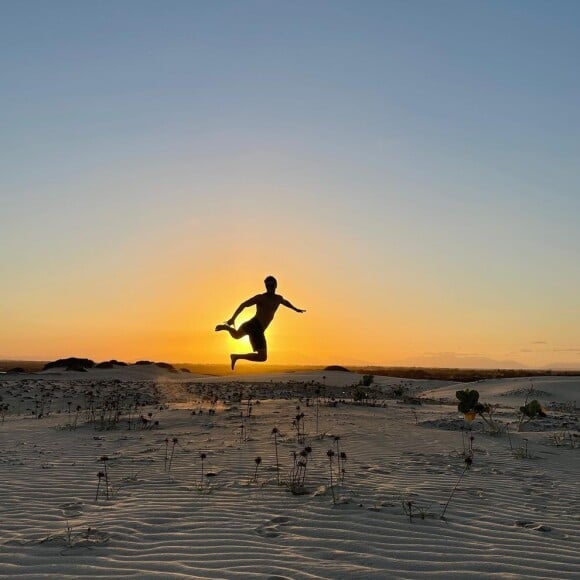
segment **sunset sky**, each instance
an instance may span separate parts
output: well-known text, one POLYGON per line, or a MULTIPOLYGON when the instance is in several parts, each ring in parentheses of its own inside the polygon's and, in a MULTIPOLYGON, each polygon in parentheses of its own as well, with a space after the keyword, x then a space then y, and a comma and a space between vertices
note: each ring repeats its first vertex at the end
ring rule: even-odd
POLYGON ((279 291, 307 314, 281 309, 267 333, 271 364, 426 364, 460 366, 482 358, 538 366, 566 363, 580 367, 580 35, 580 1, 367 0, 63 1, 2 0, 0 8, 0 358, 48 360, 67 356, 134 361, 143 358, 176 362, 226 362, 229 352, 249 349, 212 329, 230 316, 241 301, 261 291, 266 274, 278 277, 279 291))

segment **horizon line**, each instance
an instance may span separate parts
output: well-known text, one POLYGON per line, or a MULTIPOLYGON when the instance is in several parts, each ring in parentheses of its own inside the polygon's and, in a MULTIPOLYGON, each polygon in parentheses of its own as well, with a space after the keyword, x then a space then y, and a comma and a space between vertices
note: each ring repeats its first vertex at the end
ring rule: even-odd
MULTIPOLYGON (((451 370, 455 369, 476 371, 483 370, 523 371, 527 370, 536 371, 580 371, 580 365, 576 366, 572 363, 562 368, 556 368, 549 366, 536 366, 508 367, 490 366, 486 367, 466 366, 411 365, 376 363, 357 364, 339 363, 292 363, 270 363, 254 370, 261 372, 266 371, 268 367, 322 368, 323 371, 328 367, 334 366, 350 369, 442 369, 451 370)), ((173 365, 210 366, 220 367, 230 365, 225 362, 199 362, 179 361, 175 362, 158 360, 140 359, 130 362, 112 358, 113 359, 105 359, 101 362, 117 361, 129 365, 134 365, 138 362, 145 361, 152 363, 164 363, 173 365)), ((87 357, 68 356, 50 360, 31 358, 0 358, 0 363, 22 362, 27 363, 46 363, 74 358, 95 361, 87 357)), ((567 363, 555 363, 560 366, 567 363)))

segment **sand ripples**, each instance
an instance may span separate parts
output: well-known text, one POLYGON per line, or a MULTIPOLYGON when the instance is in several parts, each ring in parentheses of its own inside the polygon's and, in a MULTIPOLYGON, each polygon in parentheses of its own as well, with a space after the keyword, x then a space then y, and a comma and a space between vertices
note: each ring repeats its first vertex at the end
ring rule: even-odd
MULTIPOLYGON (((2 427, 0 510, 0 576, 57 577, 270 578, 472 578, 577 578, 580 574, 578 452, 546 446, 543 433, 528 437, 532 458, 515 459, 506 439, 474 434, 474 466, 464 474, 462 434, 422 426, 420 421, 434 415, 429 408, 414 410, 399 405, 377 408, 347 406, 322 408, 319 430, 327 435, 314 438, 314 410, 304 407, 307 444, 312 447, 305 480, 306 495, 294 495, 277 483, 272 427, 280 428, 278 451, 282 478, 286 478, 293 464, 293 452, 302 450, 292 426, 296 402, 281 399, 256 406, 244 437, 239 428, 239 411, 220 409, 214 417, 193 415, 185 408, 155 412, 161 429, 137 431, 95 431, 85 423, 76 430, 60 430, 58 416, 39 420, 9 418, 2 427), (328 448, 337 451, 333 462, 334 504, 329 475, 328 448), (342 450, 347 454, 342 482, 335 460, 342 450), (101 480, 97 499, 98 474, 106 462, 109 487, 101 480), (440 516, 458 478, 462 478, 442 520, 440 516), (256 456, 262 457, 256 476, 256 456)), ((513 436, 518 445, 523 436, 513 436)))

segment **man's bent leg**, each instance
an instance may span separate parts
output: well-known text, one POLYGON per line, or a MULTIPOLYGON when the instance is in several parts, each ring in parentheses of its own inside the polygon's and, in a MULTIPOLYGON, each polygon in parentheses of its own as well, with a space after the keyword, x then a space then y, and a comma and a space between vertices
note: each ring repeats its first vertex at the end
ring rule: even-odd
POLYGON ((232 338, 237 339, 239 339, 246 335, 245 334, 245 333, 239 329, 235 329, 234 327, 229 326, 225 324, 220 324, 215 327, 215 332, 222 331, 228 331, 232 337, 232 338))
POLYGON ((234 370, 236 362, 241 359, 256 362, 265 362, 267 359, 267 349, 261 349, 256 352, 244 354, 230 354, 231 364, 231 369, 234 370))

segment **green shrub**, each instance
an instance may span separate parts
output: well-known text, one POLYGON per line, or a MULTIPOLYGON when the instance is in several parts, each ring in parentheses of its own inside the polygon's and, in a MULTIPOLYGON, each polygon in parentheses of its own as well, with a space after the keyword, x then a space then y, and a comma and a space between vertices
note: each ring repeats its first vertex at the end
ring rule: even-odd
MULTIPOLYGON (((490 429, 490 434, 500 434, 503 430, 503 425, 495 419, 493 415, 499 405, 483 403, 479 403, 479 392, 476 390, 471 390, 467 388, 463 390, 456 391, 456 396, 459 401, 458 410, 462 413, 466 414, 474 413, 480 416, 490 429)), ((468 419, 473 419, 473 416, 468 419)))
POLYGON ((363 375, 363 377, 361 381, 362 386, 369 386, 373 383, 374 379, 374 376, 372 375, 363 375))
POLYGON ((479 412, 483 409, 482 405, 478 404, 479 398, 479 392, 476 390, 471 390, 467 388, 465 389, 456 391, 456 396, 459 401, 458 410, 462 413, 479 412), (482 407, 479 411, 478 407, 482 407))
POLYGON ((539 417, 546 417, 546 414, 543 410, 539 402, 535 399, 524 405, 520 407, 520 413, 526 417, 530 420, 539 417))

